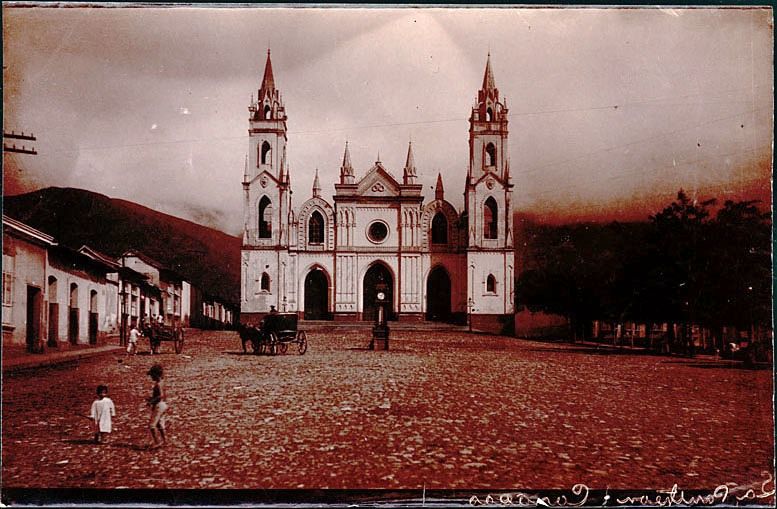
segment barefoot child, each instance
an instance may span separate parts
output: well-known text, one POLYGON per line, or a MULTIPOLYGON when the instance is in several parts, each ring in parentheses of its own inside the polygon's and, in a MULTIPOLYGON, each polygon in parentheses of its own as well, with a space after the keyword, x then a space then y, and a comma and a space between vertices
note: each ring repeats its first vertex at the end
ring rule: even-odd
POLYGON ((91 407, 91 417, 94 422, 94 439, 97 444, 102 443, 106 440, 108 435, 112 430, 112 417, 115 416, 115 407, 113 402, 108 396, 108 387, 100 384, 97 388, 97 398, 93 403, 91 407))
POLYGON ((149 370, 147 374, 151 377, 154 382, 151 397, 147 399, 147 403, 152 409, 149 423, 149 427, 153 443, 151 447, 156 448, 160 447, 165 444, 165 413, 168 407, 165 401, 165 396, 163 380, 163 370, 162 366, 158 364, 154 364, 149 370), (157 439, 157 431, 159 435, 157 439))

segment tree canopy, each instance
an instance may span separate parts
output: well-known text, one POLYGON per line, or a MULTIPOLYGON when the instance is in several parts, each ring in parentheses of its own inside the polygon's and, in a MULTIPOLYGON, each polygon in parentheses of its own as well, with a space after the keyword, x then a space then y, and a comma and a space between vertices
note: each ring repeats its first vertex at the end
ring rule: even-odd
POLYGON ((714 328, 725 326, 744 328, 771 324, 771 214, 760 210, 756 201, 727 201, 719 208, 715 199, 696 201, 680 189, 675 200, 643 223, 584 224, 560 226, 532 225, 525 229, 524 247, 517 253, 523 268, 516 281, 516 307, 563 315, 568 318, 575 336, 585 335, 587 325, 593 320, 632 321, 647 323, 663 322, 693 324, 714 328))

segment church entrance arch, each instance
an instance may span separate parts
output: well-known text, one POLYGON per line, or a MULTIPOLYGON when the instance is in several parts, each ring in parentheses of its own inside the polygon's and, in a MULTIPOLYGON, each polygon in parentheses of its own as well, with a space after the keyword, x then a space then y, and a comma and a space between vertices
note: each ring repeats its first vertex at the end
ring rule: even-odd
POLYGON ((427 279, 426 290, 426 319, 432 321, 449 321, 451 318, 451 280, 446 270, 442 266, 438 266, 431 270, 427 279))
POLYGON ((329 309, 328 288, 328 280, 324 270, 317 268, 313 268, 307 275, 304 282, 304 319, 309 320, 326 320, 330 319, 329 309))
POLYGON ((381 281, 387 285, 386 296, 387 302, 391 303, 387 312, 387 319, 394 320, 395 318, 393 306, 393 288, 394 286, 392 273, 387 266, 380 262, 376 262, 369 268, 365 274, 363 282, 363 306, 362 319, 365 321, 375 321, 377 314, 377 305, 376 307, 377 294, 376 285, 381 281))

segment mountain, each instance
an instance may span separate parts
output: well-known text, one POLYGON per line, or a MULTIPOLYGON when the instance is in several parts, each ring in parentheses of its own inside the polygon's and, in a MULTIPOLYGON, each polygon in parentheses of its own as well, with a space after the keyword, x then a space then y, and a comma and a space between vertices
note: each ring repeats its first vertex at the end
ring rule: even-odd
POLYGON ((85 244, 116 258, 129 249, 136 249, 166 265, 208 294, 235 305, 239 305, 240 291, 240 254, 242 239, 234 236, 127 201, 80 189, 51 187, 28 193, 3 197, 3 213, 53 236, 62 244, 76 249, 85 244))

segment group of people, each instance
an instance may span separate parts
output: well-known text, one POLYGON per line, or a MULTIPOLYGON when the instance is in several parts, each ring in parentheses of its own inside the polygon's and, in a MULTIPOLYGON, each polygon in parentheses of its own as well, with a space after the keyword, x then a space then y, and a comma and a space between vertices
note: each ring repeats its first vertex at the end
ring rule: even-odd
MULTIPOLYGON (((137 346, 139 337, 143 335, 143 330, 146 330, 154 326, 160 326, 164 324, 164 318, 162 314, 157 315, 150 317, 147 313, 143 318, 139 329, 137 323, 133 321, 129 334, 127 349, 127 355, 136 355, 138 350, 137 346)), ((153 347, 151 350, 151 354, 155 353, 153 347)))
MULTIPOLYGON (((166 441, 165 416, 168 406, 165 399, 164 380, 164 372, 162 366, 154 363, 146 373, 153 381, 150 397, 145 401, 152 411, 149 422, 149 428, 152 440, 151 448, 155 449, 164 445, 166 441)), ((97 399, 92 403, 90 416, 94 423, 94 442, 100 444, 106 441, 112 431, 112 418, 116 416, 114 403, 108 396, 108 386, 100 384, 97 388, 97 399)))

